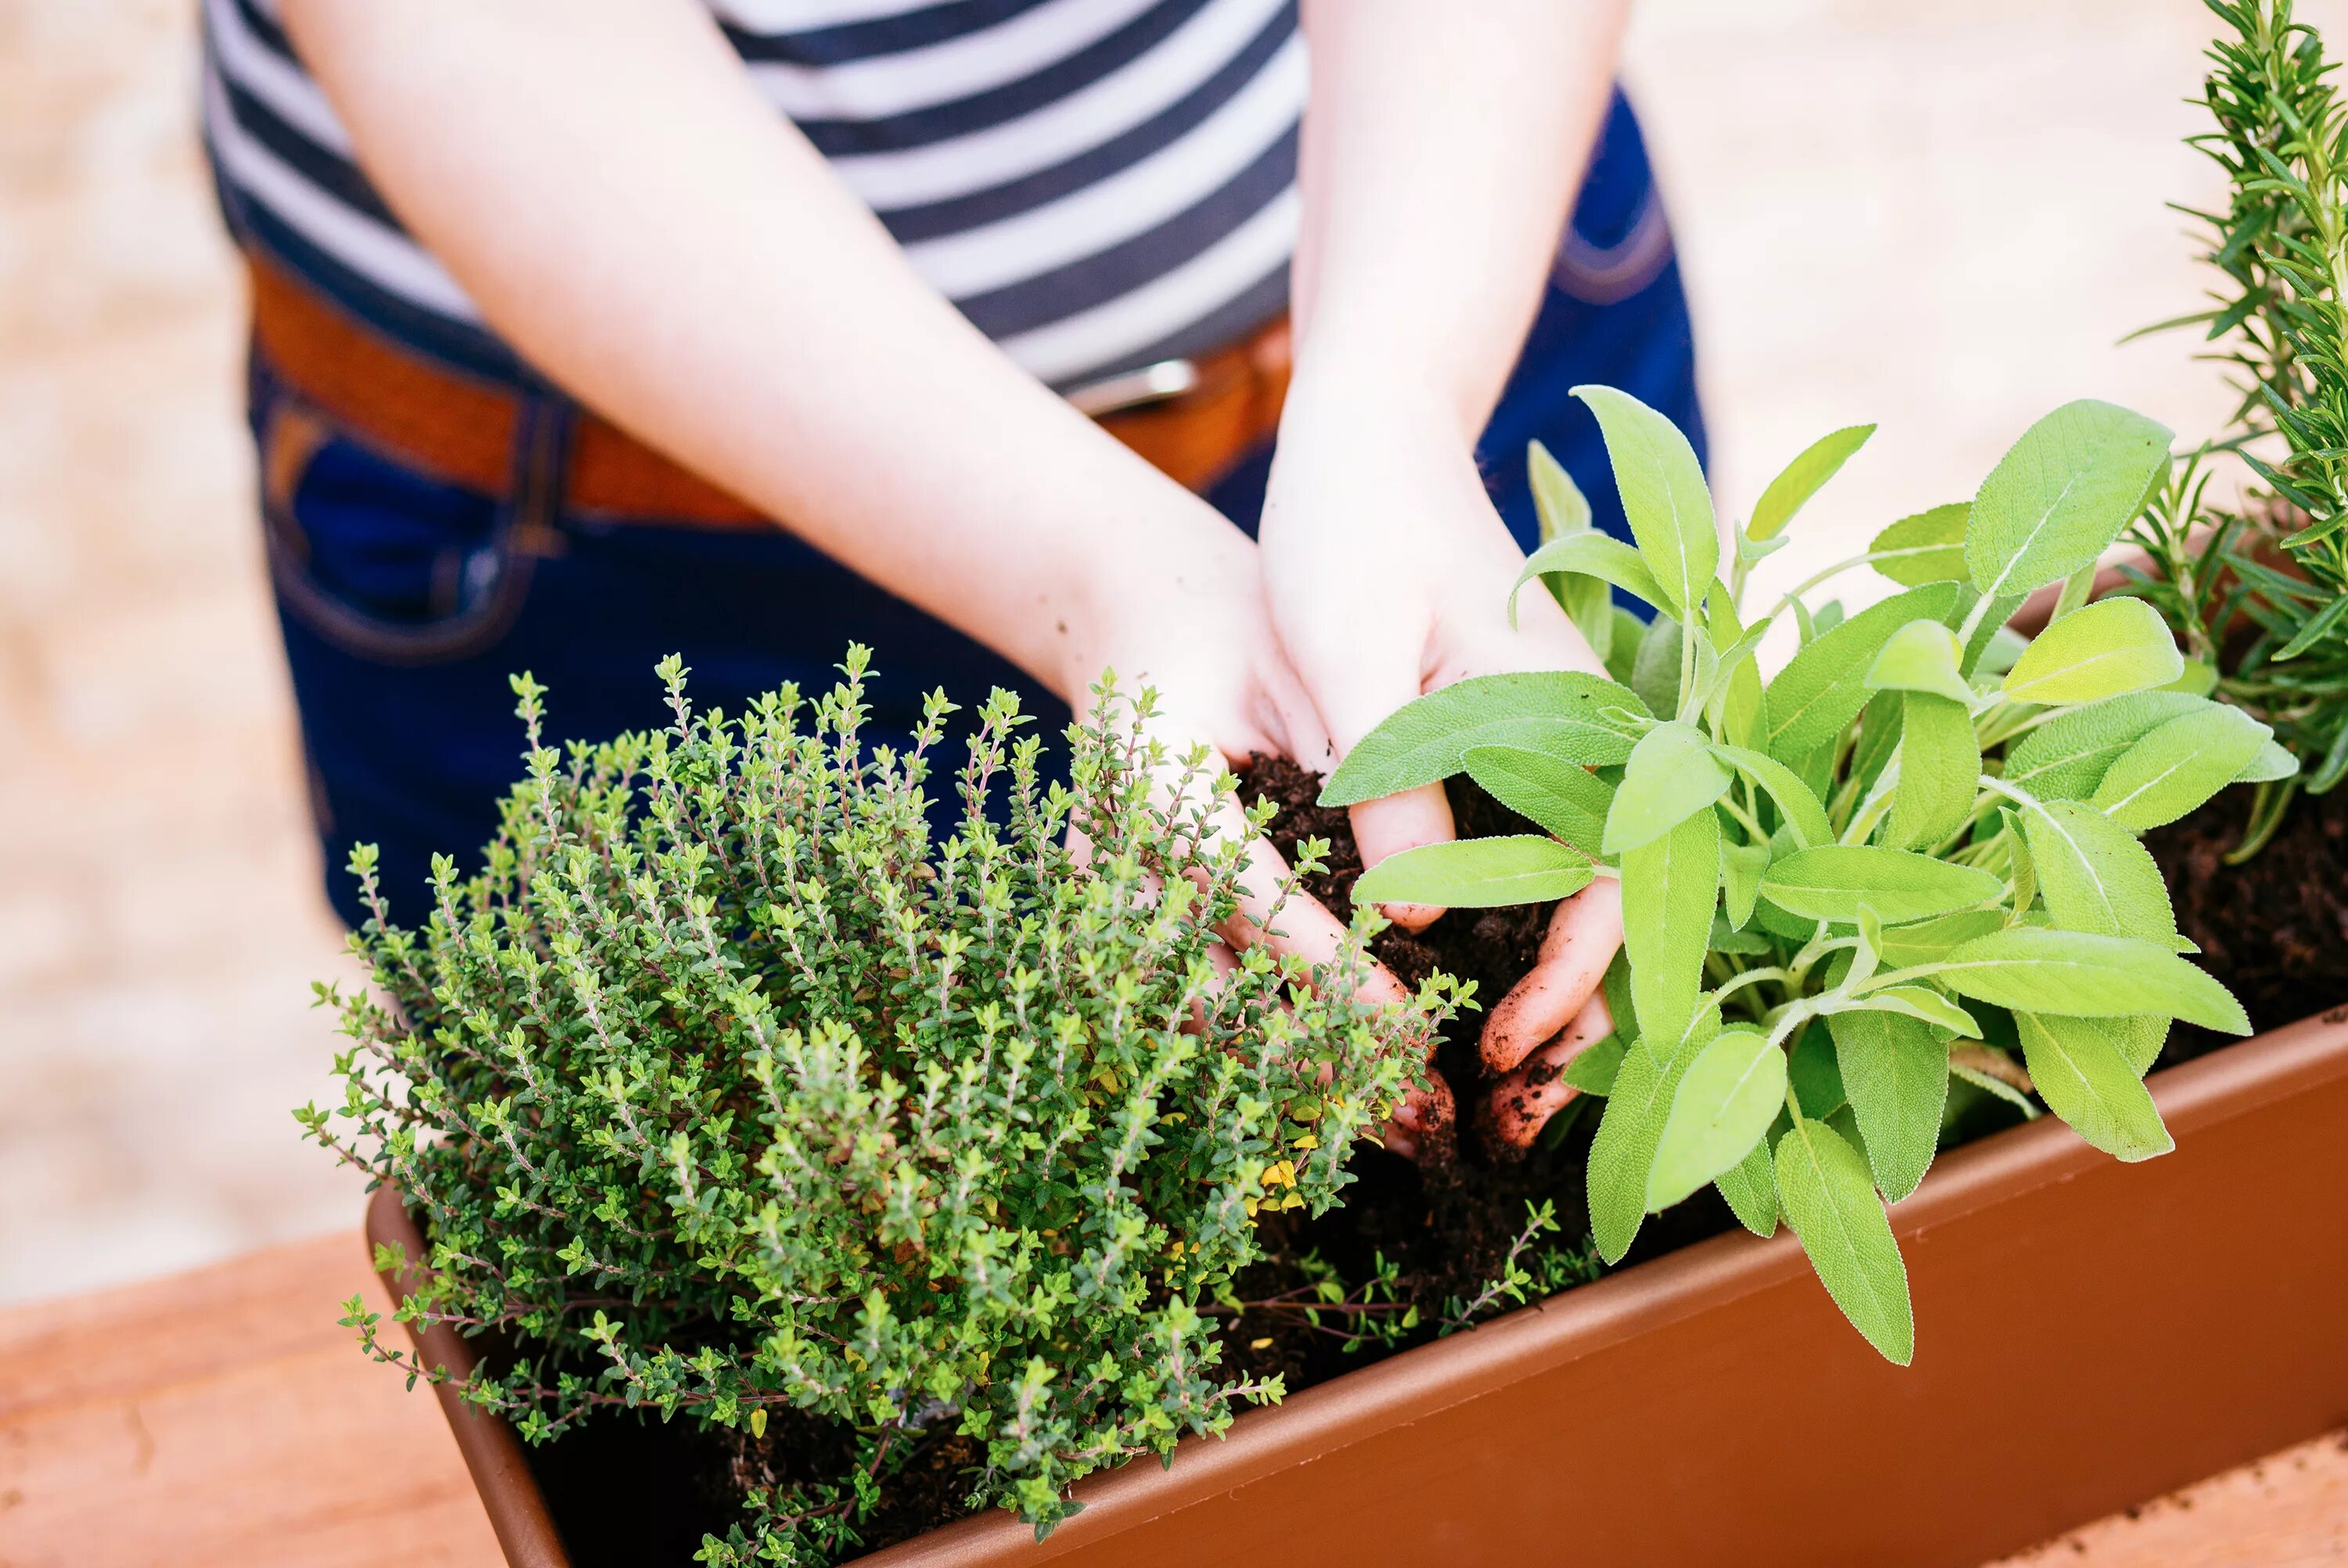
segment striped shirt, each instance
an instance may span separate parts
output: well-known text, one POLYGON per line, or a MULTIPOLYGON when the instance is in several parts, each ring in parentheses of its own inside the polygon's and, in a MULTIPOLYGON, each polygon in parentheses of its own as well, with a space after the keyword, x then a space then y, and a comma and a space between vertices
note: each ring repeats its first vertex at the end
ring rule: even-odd
MULTIPOLYGON (((1294 168, 1307 67, 1294 0, 707 0, 758 91, 808 138, 838 177, 885 223, 918 272, 1025 368, 1061 388, 1234 342, 1282 311, 1299 213, 1294 168)), ((486 324, 460 285, 403 227, 357 164, 347 132, 278 26, 274 0, 204 0, 204 136, 227 221, 238 239, 296 271, 357 315, 408 346, 479 374, 519 384, 537 379, 486 324)))

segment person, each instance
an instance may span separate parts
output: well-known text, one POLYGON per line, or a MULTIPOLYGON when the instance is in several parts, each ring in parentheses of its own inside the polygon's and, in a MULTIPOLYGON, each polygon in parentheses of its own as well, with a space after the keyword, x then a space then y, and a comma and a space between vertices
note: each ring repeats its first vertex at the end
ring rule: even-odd
MULTIPOLYGON (((1625 0, 204 0, 206 140, 228 224, 250 261, 254 313, 250 388, 266 543, 335 908, 363 918, 343 864, 352 843, 375 842, 395 910, 416 916, 429 854, 483 841, 515 763, 509 673, 530 669, 548 688, 554 733, 594 735, 661 722, 650 664, 681 651, 701 696, 733 708, 787 680, 819 689, 851 638, 879 650, 875 733, 909 732, 922 691, 1008 685, 1059 720, 1106 669, 1159 692, 1161 735, 1232 761, 1275 752, 1323 770, 1409 698, 1480 673, 1598 665, 1562 612, 1534 594, 1512 628, 1502 605, 1532 536, 1524 448, 1545 440, 1622 533, 1594 424, 1566 395, 1583 381, 1623 386, 1702 439, 1688 323, 1665 217, 1614 70, 1625 0)), ((1560 907, 1540 967, 1488 1015, 1486 1050, 1538 1077, 1604 1029, 1596 978, 1620 940, 1619 903, 1605 882, 1560 907)), ((1283 866, 1260 844, 1233 938, 1325 957, 1341 933, 1317 904, 1262 915, 1283 866)), ((1439 785, 1353 808, 1365 864, 1453 833, 1439 785)), ((1405 1153, 1442 1108, 1414 1100, 1389 1135, 1405 1153)), ((1388 909, 1416 927, 1440 910, 1388 909)))

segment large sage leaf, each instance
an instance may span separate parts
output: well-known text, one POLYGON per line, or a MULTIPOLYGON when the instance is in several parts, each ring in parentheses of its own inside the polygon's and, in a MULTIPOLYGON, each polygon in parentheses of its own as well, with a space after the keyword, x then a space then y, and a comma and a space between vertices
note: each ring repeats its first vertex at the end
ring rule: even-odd
POLYGON ((2056 715, 2023 737, 2008 753, 2003 777, 2040 799, 2085 799, 2092 795, 2113 763, 2137 741, 2170 720, 2212 706, 2207 700, 2188 693, 2152 691, 2124 695, 2056 715))
POLYGON ((1919 853, 1869 845, 1828 845, 1800 851, 1774 861, 1761 885, 1762 897, 1789 913, 1807 918, 1856 922, 1860 904, 1871 907, 1888 925, 1913 921, 1987 902, 2003 892, 2003 883, 1986 871, 1937 860, 1919 853))
POLYGON ((1739 1163, 1715 1178, 1715 1184, 1741 1225, 1756 1235, 1766 1237, 1776 1233, 1778 1213, 1771 1146, 1765 1132, 1739 1163))
POLYGON ((1962 581, 1967 579, 1963 543, 1972 504, 1968 501, 1944 505, 1898 520, 1878 534, 1869 548, 1875 569, 1891 580, 1911 588, 1933 581, 1962 581))
POLYGON ((1719 544, 1714 510, 1702 467, 1686 438, 1669 419, 1629 395, 1609 386, 1583 385, 1571 389, 1599 420, 1630 529, 1665 598, 1662 606, 1685 623, 1701 603, 1719 564, 1719 544))
POLYGON ((2164 947, 2144 939, 2013 925, 1961 945, 1935 962, 1932 979, 1961 995, 2004 1008, 2068 1016, 2097 1017, 2157 1012, 2223 1032, 2248 1035, 2250 1026, 2239 1003, 2218 982, 2164 947))
POLYGON ((1942 697, 1911 690, 1904 694, 1899 776, 1885 838, 1893 847, 1931 846, 1958 831, 1969 820, 1977 797, 1981 759, 1976 729, 1966 706, 1942 697))
POLYGON ((1491 907, 1558 900, 1583 889, 1593 877, 1590 861, 1573 848, 1540 835, 1517 835, 1426 845, 1395 854, 1361 875, 1354 886, 1353 897, 1362 903, 1410 903, 1453 907, 1491 907))
POLYGON ((2026 592, 2089 566, 2135 518, 2154 480, 2165 471, 2172 433, 2153 420, 2111 404, 2082 399, 2058 408, 2030 427, 1993 470, 1975 497, 1966 538, 1966 561, 1972 584, 1990 597, 2026 592))
POLYGON ((1648 1212, 1661 1212, 1740 1163, 1766 1132, 1785 1100, 1787 1079, 1786 1054, 1756 1030, 1739 1028, 1721 1030, 1694 1058, 1679 1079, 1649 1173, 1645 1201, 1648 1212))
POLYGON ((1634 1239, 1645 1215, 1648 1176, 1680 1077, 1699 1050, 1719 1031, 1720 1017, 1717 1003, 1709 999, 1692 1011, 1684 1030, 1673 1036, 1668 1053, 1660 1055, 1643 1039, 1627 1046, 1611 1087, 1587 1167, 1587 1201, 1594 1244, 1605 1262, 1619 1262, 1634 1239))
POLYGON ((1972 692, 1961 672, 1962 651, 1952 630, 1938 620, 1916 620, 1898 629, 1879 651, 1863 681, 1870 691, 1894 690, 1939 695, 1964 708, 1972 701, 1972 692))
POLYGON ((1625 949, 1630 965, 1630 987, 1642 1038, 1674 1040, 1684 1034, 1696 1006, 1719 885, 1720 861, 1718 816, 1709 809, 1689 816, 1665 835, 1622 855, 1621 871, 1625 949))
POLYGON ((1864 680, 1876 654, 1898 629, 1918 619, 1945 620, 1956 600, 1958 584, 1934 583, 1905 592, 1859 612, 1805 646, 1766 687, 1763 750, 1781 761, 1793 765, 1803 754, 1833 741, 1857 716, 1872 693, 1864 680))
POLYGON ((1565 534, 1540 546, 1529 557, 1507 600, 1509 616, 1514 625, 1517 598, 1525 584, 1540 577, 1559 573, 1574 574, 1619 587, 1651 604, 1663 603, 1663 595, 1637 549, 1603 533, 1586 528, 1581 531, 1565 534))
POLYGON ((1841 428, 1814 442, 1773 479, 1756 504, 1747 535, 1755 540, 1766 540, 1778 534, 1803 506, 1874 433, 1876 426, 1871 424, 1841 428))
POLYGON ((2024 1013, 2014 1014, 2028 1071, 2036 1089, 2051 1109, 2094 1146, 2125 1162, 2139 1161, 2169 1152, 2175 1146, 2144 1083, 2104 1020, 2024 1013))
POLYGON ((1949 1080, 1947 1046, 1930 1026, 1912 1017, 1887 1011, 1834 1013, 1828 1020, 1848 1100, 1854 1112, 1876 1183, 1888 1201, 1896 1203, 1913 1192, 1929 1167, 1937 1147, 1949 1080))
POLYGON ((1586 769, 1541 753, 1513 746, 1482 746, 1470 749, 1462 759, 1467 774, 1498 800, 1594 859, 1600 856, 1604 821, 1614 789, 1586 769))
POLYGON ((2048 705, 2083 703, 2167 685, 2181 677, 2185 663, 2164 620, 2148 603, 2135 598, 2112 598, 2087 605, 2053 622, 2028 645, 2003 680, 2002 690, 2012 700, 2048 705))
POLYGON ((1547 671, 1472 677, 1413 701, 1382 722, 1346 755, 1326 782, 1318 803, 1330 806, 1348 805, 1433 783, 1462 771, 1467 752, 1481 745, 1512 745, 1594 767, 1625 762, 1643 728, 1649 711, 1626 686, 1580 671, 1547 671))
POLYGON ((2047 914, 2058 928, 2157 939, 2172 946, 2177 929, 2165 882, 2154 860, 2135 835, 2093 806, 2074 801, 2047 802, 2024 815, 2024 830, 2047 914))
POLYGON ((1615 792, 1606 821, 1602 848, 1611 856, 1652 842, 1696 812, 1706 811, 1730 788, 1731 774, 1714 755, 1704 733, 1689 724, 1673 721, 1657 725, 1640 740, 1629 758, 1621 787, 1615 792))
POLYGON ((1828 1291, 1852 1324, 1889 1360, 1904 1367, 1912 1359, 1914 1330, 1905 1267, 1862 1155, 1828 1125, 1805 1117, 1798 1119, 1777 1143, 1775 1166, 1780 1205, 1828 1291))
POLYGON ((2111 764, 2092 797, 2094 804, 2123 826, 2142 831, 2171 822, 2198 807, 2235 778, 2257 756, 2271 733, 2235 707, 2212 704, 2202 711, 2177 717, 2144 736, 2111 764))

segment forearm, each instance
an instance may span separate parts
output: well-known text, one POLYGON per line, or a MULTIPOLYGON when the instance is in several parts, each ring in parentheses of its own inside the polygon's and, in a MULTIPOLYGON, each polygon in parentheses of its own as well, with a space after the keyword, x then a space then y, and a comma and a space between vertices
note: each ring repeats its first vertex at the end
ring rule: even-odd
POLYGON ((1100 668, 1101 587, 1159 562, 1183 563, 1246 548, 1238 534, 1024 374, 916 276, 879 222, 834 179, 810 145, 759 98, 705 13, 673 0, 285 0, 285 20, 388 200, 522 354, 599 413, 747 499, 844 563, 995 648, 1065 696, 1077 694, 1100 668))
POLYGON ((1357 395, 1420 398, 1473 442, 1498 399, 1541 297, 1546 274, 1609 102, 1628 0, 1305 0, 1304 15, 1314 62, 1300 169, 1304 217, 1294 281, 1299 350, 1297 381, 1307 409, 1357 395))

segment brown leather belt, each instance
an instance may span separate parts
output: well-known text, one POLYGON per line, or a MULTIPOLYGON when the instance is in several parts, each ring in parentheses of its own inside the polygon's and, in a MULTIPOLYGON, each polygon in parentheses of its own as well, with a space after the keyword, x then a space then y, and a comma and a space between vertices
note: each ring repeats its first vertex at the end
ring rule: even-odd
MULTIPOLYGON (((523 397, 505 386, 447 368, 366 327, 296 277, 263 257, 249 256, 255 343, 263 363, 287 385, 348 434, 446 482, 503 497, 515 483, 514 443, 524 416, 523 397)), ((1202 489, 1276 428, 1289 377, 1289 335, 1285 317, 1240 343, 1196 359, 1168 361, 1078 389, 1069 399, 1109 433, 1188 488, 1202 489)), ((760 511, 584 408, 573 422, 561 497, 562 507, 619 519, 727 528, 767 526, 760 511)), ((273 492, 293 476, 266 475, 273 492)))

